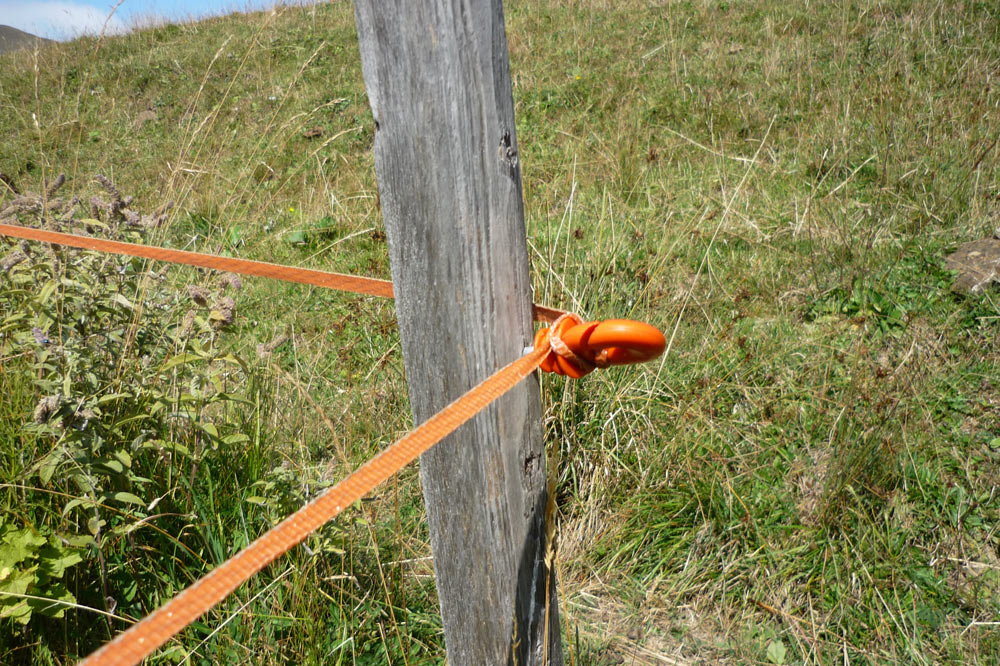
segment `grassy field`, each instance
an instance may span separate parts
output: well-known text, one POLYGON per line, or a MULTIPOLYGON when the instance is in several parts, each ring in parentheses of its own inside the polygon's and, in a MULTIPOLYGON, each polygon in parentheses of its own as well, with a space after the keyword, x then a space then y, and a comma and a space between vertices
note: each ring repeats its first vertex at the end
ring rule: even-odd
MULTIPOLYGON (((628 316, 659 325, 670 341, 662 363, 602 372, 577 383, 544 377, 545 431, 558 486, 561 603, 569 664, 991 664, 1000 662, 1000 313, 996 292, 956 294, 942 257, 962 242, 990 236, 1000 224, 1000 11, 990 3, 932 1, 581 3, 524 0, 506 7, 536 300, 593 318, 628 316)), ((13 264, 17 243, 0 242, 0 663, 65 664, 87 653, 231 554, 408 428, 410 422, 392 303, 258 280, 232 281, 200 271, 38 249, 13 264)), ((100 41, 90 38, 0 57, 0 210, 13 203, 20 223, 64 217, 66 226, 185 248, 381 277, 389 272, 371 153, 372 131, 349 2, 155 28, 100 41)), ((413 468, 254 579, 153 658, 150 663, 436 664, 445 662, 417 474, 413 468)))

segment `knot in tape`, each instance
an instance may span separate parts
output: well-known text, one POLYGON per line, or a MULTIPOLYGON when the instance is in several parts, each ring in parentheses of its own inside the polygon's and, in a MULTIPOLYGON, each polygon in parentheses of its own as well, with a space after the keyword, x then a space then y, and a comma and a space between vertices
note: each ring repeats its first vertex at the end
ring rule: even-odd
POLYGON ((666 345, 664 335, 653 326, 640 322, 622 319, 585 322, 575 313, 562 314, 550 327, 540 329, 535 335, 534 346, 536 350, 547 343, 551 350, 539 367, 545 371, 580 379, 596 368, 644 362, 662 355, 666 345))

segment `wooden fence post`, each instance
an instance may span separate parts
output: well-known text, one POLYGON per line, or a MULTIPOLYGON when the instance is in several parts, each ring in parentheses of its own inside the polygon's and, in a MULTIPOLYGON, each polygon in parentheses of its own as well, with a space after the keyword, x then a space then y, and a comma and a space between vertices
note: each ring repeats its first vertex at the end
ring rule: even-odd
MULTIPOLYGON (((419 423, 503 365, 520 356, 532 337, 529 270, 506 35, 501 0, 357 0, 355 4, 363 71, 375 123, 375 164, 389 247, 402 347, 414 421, 419 423)), ((555 579, 545 566, 546 536, 544 521, 547 494, 538 382, 532 377, 421 458, 421 472, 449 663, 453 666, 560 666, 562 661, 555 579)))

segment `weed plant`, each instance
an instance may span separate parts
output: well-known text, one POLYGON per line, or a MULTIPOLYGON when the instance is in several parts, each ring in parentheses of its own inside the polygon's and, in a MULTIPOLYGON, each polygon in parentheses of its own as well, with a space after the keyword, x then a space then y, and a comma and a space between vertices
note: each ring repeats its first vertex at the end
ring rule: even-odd
MULTIPOLYGON (((997 294, 957 295, 941 258, 959 243, 992 235, 1000 212, 1000 16, 991 3, 920 0, 817 2, 526 2, 506 8, 535 298, 595 318, 626 315, 666 330, 669 351, 657 365, 600 372, 578 383, 545 377, 546 433, 559 507, 559 566, 567 662, 594 666, 615 663, 990 664, 1000 655, 1000 393, 997 294)), ((224 286, 224 276, 36 246, 0 277, 0 472, 0 558, 17 559, 0 584, 0 662, 67 663, 96 647, 395 438, 410 423, 391 303, 260 281, 224 286), (239 306, 220 318, 223 297, 239 306)), ((151 28, 121 37, 81 40, 0 57, 0 209, 35 191, 39 204, 17 212, 20 221, 384 278, 389 274, 371 156, 372 134, 350 5, 333 4, 151 28), (159 224, 134 227, 88 197, 122 209, 165 210, 159 224), (45 191, 66 171, 62 205, 83 201, 65 223, 45 191)), ((417 476, 411 469, 263 573, 153 658, 157 663, 443 663, 443 650, 417 476)), ((0 240, 7 258, 21 246, 0 240)))

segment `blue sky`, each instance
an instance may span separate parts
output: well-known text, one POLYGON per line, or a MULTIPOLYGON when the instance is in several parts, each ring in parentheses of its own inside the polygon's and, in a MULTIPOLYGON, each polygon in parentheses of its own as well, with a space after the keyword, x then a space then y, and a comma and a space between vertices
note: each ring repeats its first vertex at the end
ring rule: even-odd
POLYGON ((270 8, 277 4, 303 4, 302 0, 279 2, 272 0, 170 0, 157 2, 153 0, 124 0, 112 15, 112 10, 117 0, 0 0, 0 24, 7 25, 44 37, 60 40, 69 39, 82 34, 98 34, 107 21, 106 33, 125 32, 135 26, 160 21, 174 22, 232 13, 236 11, 253 11, 270 8))

